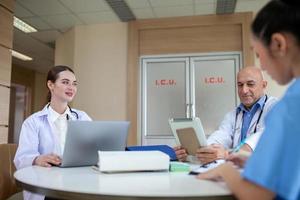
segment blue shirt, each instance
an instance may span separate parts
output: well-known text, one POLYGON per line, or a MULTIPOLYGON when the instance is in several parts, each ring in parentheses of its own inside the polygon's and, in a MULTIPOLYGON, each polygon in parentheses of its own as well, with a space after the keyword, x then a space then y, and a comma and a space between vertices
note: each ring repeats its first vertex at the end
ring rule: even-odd
MULTIPOLYGON (((259 108, 261 109, 260 113, 261 112, 263 111, 264 103, 265 103, 266 95, 265 95, 259 99, 251 108, 250 110, 247 110, 243 104, 240 104, 238 108, 238 112, 243 112, 243 120, 241 132, 241 141, 244 141, 247 136, 247 132, 248 130, 253 117, 259 108)), ((256 123, 258 123, 257 121, 256 123)))
POLYGON ((286 199, 293 200, 300 199, 300 148, 299 150, 300 142, 300 122, 299 118, 300 114, 300 78, 295 80, 289 88, 284 96, 273 108, 269 113, 265 120, 266 128, 253 154, 247 162, 242 176, 246 179, 267 189, 275 193, 277 199, 286 199))

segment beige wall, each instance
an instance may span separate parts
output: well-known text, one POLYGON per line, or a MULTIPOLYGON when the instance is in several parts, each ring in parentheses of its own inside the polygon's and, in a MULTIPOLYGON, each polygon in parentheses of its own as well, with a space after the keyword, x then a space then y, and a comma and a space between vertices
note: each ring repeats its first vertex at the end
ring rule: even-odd
MULTIPOLYGON (((270 77, 267 73, 268 72, 264 72, 265 78, 268 82, 267 89, 266 93, 271 96, 277 97, 278 98, 282 97, 285 91, 288 86, 282 86, 280 85, 270 77)), ((259 59, 255 58, 255 65, 259 67, 260 67, 259 59)))
POLYGON ((75 47, 75 31, 73 27, 72 29, 71 29, 63 34, 63 35, 56 40, 55 57, 55 65, 61 65, 59 64, 67 65, 73 68, 74 62, 74 58, 75 50, 74 45, 75 47))
POLYGON ((268 82, 267 90, 267 94, 272 96, 280 98, 284 95, 285 91, 286 90, 288 86, 287 85, 283 86, 280 85, 275 81, 265 72, 265 78, 268 82))
POLYGON ((73 67, 78 81, 78 92, 73 102, 73 107, 84 110, 95 120, 126 120, 126 93, 127 83, 126 79, 127 45, 127 23, 113 23, 111 24, 104 24, 84 26, 78 26, 68 32, 56 41, 55 64, 68 64, 73 63, 73 67), (73 54, 69 54, 73 47, 73 54), (71 37, 66 37, 66 35, 71 35, 71 37))

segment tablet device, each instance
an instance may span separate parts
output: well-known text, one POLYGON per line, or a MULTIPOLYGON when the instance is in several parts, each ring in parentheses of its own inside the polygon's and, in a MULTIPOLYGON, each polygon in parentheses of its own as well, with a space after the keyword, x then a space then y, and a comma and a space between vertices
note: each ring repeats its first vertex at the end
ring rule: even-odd
POLYGON ((86 166, 93 165, 97 164, 98 160, 98 151, 124 151, 126 146, 129 126, 129 121, 68 121, 68 127, 66 137, 66 141, 64 151, 62 158, 62 162, 60 167, 69 167, 86 166))
POLYGON ((207 146, 206 136, 204 132, 204 131, 200 118, 196 117, 197 118, 179 118, 169 119, 169 123, 173 134, 175 138, 177 145, 180 145, 187 149, 188 154, 191 155, 195 155, 198 148, 200 147, 207 146))

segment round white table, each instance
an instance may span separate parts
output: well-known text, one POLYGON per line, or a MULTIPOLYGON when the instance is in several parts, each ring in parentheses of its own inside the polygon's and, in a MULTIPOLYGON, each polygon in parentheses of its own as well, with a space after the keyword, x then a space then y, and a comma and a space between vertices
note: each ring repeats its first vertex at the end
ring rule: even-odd
POLYGON ((51 197, 65 199, 114 199, 126 200, 133 199, 197 199, 235 199, 224 183, 201 180, 196 179, 196 177, 185 172, 144 172, 122 173, 102 173, 90 167, 66 168, 60 168, 56 167, 48 168, 33 166, 16 171, 14 176, 18 184, 26 190, 51 197))

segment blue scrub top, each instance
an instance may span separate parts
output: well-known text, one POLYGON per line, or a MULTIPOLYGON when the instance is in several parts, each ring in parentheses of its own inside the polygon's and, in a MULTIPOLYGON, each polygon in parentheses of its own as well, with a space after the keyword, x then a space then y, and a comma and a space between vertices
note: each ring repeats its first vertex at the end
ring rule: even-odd
POLYGON ((276 199, 286 199, 293 200, 300 199, 300 117, 300 78, 293 82, 282 99, 277 103, 269 113, 265 120, 265 131, 260 140, 253 154, 247 162, 242 176, 246 179, 268 189, 276 194, 276 199))

